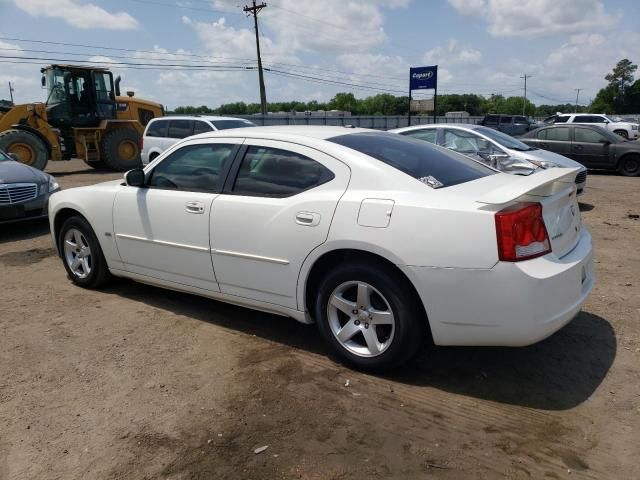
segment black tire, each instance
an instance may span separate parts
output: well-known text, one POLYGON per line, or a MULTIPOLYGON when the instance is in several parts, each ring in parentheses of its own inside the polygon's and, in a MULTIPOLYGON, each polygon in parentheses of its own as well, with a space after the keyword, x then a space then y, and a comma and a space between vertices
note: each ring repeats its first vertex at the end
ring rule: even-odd
POLYGON ((628 132, 624 130, 615 130, 614 133, 628 140, 629 139, 628 132))
MULTIPOLYGON (((405 277, 385 266, 360 262, 342 264, 331 270, 321 282, 314 306, 315 318, 320 332, 336 354, 345 362, 359 369, 373 371, 380 371, 397 367, 415 355, 425 340, 426 336, 428 321, 413 288, 405 277), (329 300, 336 289, 352 282, 365 282, 379 292, 387 303, 395 319, 394 331, 389 344, 380 354, 368 357, 356 354, 343 345, 333 332, 329 315, 329 300)), ((365 343, 361 322, 361 332, 354 335, 351 341, 365 343)), ((373 327, 377 330, 376 336, 380 339, 380 327, 373 327)), ((345 324, 350 321, 341 311, 345 324)), ((365 328, 371 328, 367 323, 365 328)))
POLYGON ((82 216, 74 216, 69 218, 65 221, 60 229, 58 236, 58 245, 59 253, 68 276, 75 284, 85 288, 96 289, 105 285, 112 277, 103 254, 102 250, 93 230, 88 222, 82 216), (91 252, 89 273, 86 277, 82 278, 72 271, 65 252, 65 237, 70 230, 75 230, 79 232, 87 242, 91 252))
POLYGON ((625 156, 619 161, 618 168, 618 172, 622 175, 631 177, 640 176, 640 155, 634 154, 630 154, 625 156))
POLYGON ((106 169, 108 168, 106 164, 102 161, 88 161, 84 159, 83 158, 83 162, 88 166, 95 169, 106 169))
POLYGON ((45 143, 36 135, 28 131, 16 129, 11 129, 0 133, 0 149, 8 153, 12 153, 18 156, 21 162, 32 167, 40 170, 44 170, 47 164, 49 155, 45 143))
POLYGON ((140 168, 142 165, 139 145, 140 135, 134 128, 118 128, 106 134, 103 139, 101 147, 102 155, 102 160, 109 168, 119 171, 127 171, 136 168, 140 168))

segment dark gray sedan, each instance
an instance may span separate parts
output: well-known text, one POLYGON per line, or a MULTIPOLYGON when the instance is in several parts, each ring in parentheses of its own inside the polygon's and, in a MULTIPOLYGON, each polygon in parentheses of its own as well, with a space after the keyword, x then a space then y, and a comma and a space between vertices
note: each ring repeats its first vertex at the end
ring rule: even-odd
POLYGON ((601 169, 614 170, 625 176, 640 176, 640 141, 629 141, 599 126, 581 125, 556 124, 531 131, 518 139, 530 146, 540 148, 554 152, 570 158, 591 169, 601 169))
POLYGON ((54 177, 36 169, 22 164, 0 150, 0 224, 8 223, 23 220, 47 217, 48 203, 50 195, 60 189, 54 177))

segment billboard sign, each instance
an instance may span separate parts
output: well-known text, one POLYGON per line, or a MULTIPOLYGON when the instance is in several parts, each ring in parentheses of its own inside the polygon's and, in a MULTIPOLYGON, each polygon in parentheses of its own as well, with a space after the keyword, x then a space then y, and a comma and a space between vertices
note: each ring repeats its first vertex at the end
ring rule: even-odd
POLYGON ((410 100, 410 110, 414 112, 430 112, 434 111, 434 99, 425 99, 421 100, 410 100))
POLYGON ((410 68, 410 90, 429 89, 433 89, 437 88, 437 65, 431 66, 410 68))

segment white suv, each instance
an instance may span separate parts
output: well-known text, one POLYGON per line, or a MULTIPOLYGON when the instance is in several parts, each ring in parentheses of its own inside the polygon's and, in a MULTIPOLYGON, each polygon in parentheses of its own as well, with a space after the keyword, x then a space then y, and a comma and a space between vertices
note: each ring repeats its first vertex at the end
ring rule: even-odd
POLYGON ((142 165, 147 165, 165 150, 182 139, 193 135, 207 132, 237 128, 252 127, 257 126, 251 121, 239 118, 216 116, 171 116, 167 117, 160 117, 152 119, 147 125, 142 139, 141 152, 142 165))
POLYGON ((633 140, 639 138, 639 125, 636 123, 620 121, 618 122, 613 120, 606 115, 602 114, 558 114, 548 118, 544 122, 549 124, 560 123, 575 123, 597 125, 602 127, 627 139, 633 140))

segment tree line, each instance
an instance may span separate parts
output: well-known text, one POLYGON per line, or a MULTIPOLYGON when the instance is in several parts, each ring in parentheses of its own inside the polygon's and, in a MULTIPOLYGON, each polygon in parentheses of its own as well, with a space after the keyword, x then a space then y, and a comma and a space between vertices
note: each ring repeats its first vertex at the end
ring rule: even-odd
MULTIPOLYGON (((474 117, 490 113, 518 115, 524 114, 528 116, 546 117, 559 112, 567 113, 576 111, 576 106, 572 103, 535 105, 523 96, 514 96, 492 95, 488 97, 476 94, 448 94, 437 96, 437 115, 442 116, 451 111, 465 111, 474 117)), ((339 110, 350 112, 354 115, 407 115, 409 107, 409 96, 396 96, 389 94, 379 94, 359 99, 352 92, 337 93, 329 102, 309 101, 269 102, 269 112, 294 112, 339 110)), ((601 89, 590 106, 577 106, 577 112, 607 113, 612 114, 640 113, 640 79, 633 82, 633 75, 637 66, 627 59, 622 59, 614 68, 612 72, 606 76, 607 86, 601 89)), ((221 105, 217 108, 211 108, 205 105, 199 106, 178 106, 172 113, 185 114, 250 115, 260 113, 261 107, 259 103, 235 102, 221 105)))

